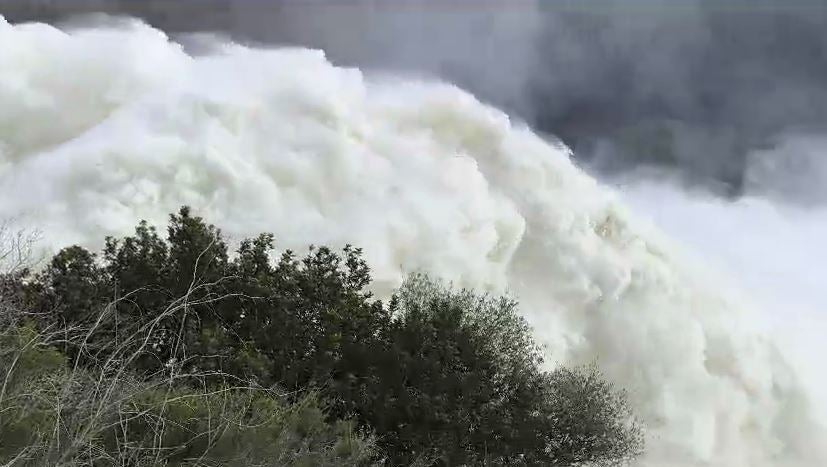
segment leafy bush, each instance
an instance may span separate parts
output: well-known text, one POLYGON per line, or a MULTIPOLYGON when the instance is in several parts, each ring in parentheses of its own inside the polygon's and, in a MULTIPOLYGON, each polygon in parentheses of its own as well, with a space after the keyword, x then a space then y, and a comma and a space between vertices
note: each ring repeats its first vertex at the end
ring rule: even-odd
MULTIPOLYGON (((273 261, 274 237, 268 233, 242 241, 234 255, 230 253, 220 231, 184 209, 170 217, 166 240, 143 221, 130 237, 108 240, 100 257, 77 246, 61 250, 36 277, 13 276, 15 295, 41 332, 54 334, 51 340, 74 368, 138 385, 169 381, 165 394, 193 392, 192 375, 198 375, 202 394, 233 386, 288 390, 300 405, 307 390, 320 394, 333 427, 339 419, 355 419, 359 430, 375 432, 379 456, 389 465, 566 465, 622 463, 641 453, 642 432, 631 416, 623 396, 591 369, 543 371, 541 353, 512 299, 451 290, 420 275, 412 276, 386 305, 369 293, 370 272, 358 248, 346 247, 339 255, 326 247, 312 248, 301 260, 288 250, 273 261)), ((189 433, 200 433, 214 398, 202 396, 200 408, 175 424, 189 433)), ((167 446, 165 437, 152 430, 153 447, 169 454, 187 452, 167 446)), ((151 403, 126 412, 168 417, 169 413, 154 414, 151 403)), ((127 433, 148 430, 136 420, 127 433)), ((172 439, 187 438, 173 431, 166 432, 172 439)))
POLYGON ((397 463, 405 464, 429 447, 435 459, 444 465, 597 465, 620 464, 636 457, 642 449, 642 430, 634 422, 622 393, 616 391, 592 369, 559 369, 551 373, 542 371, 542 355, 531 335, 531 328, 517 312, 517 303, 509 298, 481 296, 467 290, 453 291, 421 275, 414 275, 404 284, 392 306, 395 312, 389 331, 388 342, 391 350, 386 356, 370 406, 363 410, 372 427, 389 438, 385 443, 394 447, 389 457, 397 463))
POLYGON ((232 386, 206 387, 196 374, 174 380, 139 380, 127 374, 106 375, 85 370, 74 371, 66 365, 66 357, 49 346, 47 336, 26 327, 7 327, 0 332, 0 376, 3 382, 0 399, 0 460, 4 465, 25 466, 59 465, 132 466, 236 465, 311 466, 369 465, 374 463, 373 441, 347 421, 328 421, 316 394, 310 393, 290 405, 284 396, 263 388, 232 386))

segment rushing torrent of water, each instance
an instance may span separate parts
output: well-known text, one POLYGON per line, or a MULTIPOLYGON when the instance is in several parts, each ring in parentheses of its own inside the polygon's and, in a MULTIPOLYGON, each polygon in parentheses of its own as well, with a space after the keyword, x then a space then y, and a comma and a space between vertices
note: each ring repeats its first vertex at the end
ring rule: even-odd
POLYGON ((309 243, 339 245, 349 242, 364 247, 381 293, 398 284, 406 271, 423 270, 455 283, 516 294, 553 363, 577 364, 596 360, 610 378, 627 389, 648 430, 647 466, 715 466, 823 465, 819 432, 810 417, 807 398, 796 378, 769 340, 753 329, 748 308, 651 226, 632 217, 612 193, 573 165, 566 148, 551 144, 451 85, 367 78, 358 70, 333 67, 320 51, 297 49, 255 50, 229 44, 209 55, 191 56, 160 32, 137 22, 117 27, 62 31, 43 24, 11 25, 0 19, 0 218, 14 218, 43 230, 45 244, 55 249, 74 242, 97 248, 105 234, 127 234, 140 217, 162 225, 168 213, 187 203, 235 237, 272 230, 281 246, 301 249, 309 243))

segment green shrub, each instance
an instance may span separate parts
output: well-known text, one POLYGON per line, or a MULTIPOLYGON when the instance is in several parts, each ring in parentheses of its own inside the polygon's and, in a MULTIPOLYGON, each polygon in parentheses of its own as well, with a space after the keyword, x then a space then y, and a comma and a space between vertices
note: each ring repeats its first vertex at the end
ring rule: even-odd
POLYGON ((121 466, 247 465, 308 466, 373 465, 375 456, 372 440, 350 422, 328 421, 322 404, 313 392, 290 404, 287 398, 274 392, 254 387, 207 387, 198 376, 177 380, 138 380, 129 374, 109 375, 96 374, 88 370, 72 371, 66 364, 66 357, 48 346, 44 336, 28 328, 5 327, 0 334, 0 376, 4 381, 0 410, 0 464, 19 466, 68 465, 121 466))
MULTIPOLYGON (((620 463, 635 457, 642 449, 641 430, 630 415, 624 396, 590 369, 543 371, 541 354, 514 300, 453 290, 419 275, 412 276, 386 306, 369 294, 370 272, 358 248, 346 247, 339 255, 326 247, 312 248, 301 260, 288 250, 273 262, 274 236, 265 234, 241 242, 235 254, 230 254, 219 230, 184 209, 170 217, 166 240, 143 221, 130 237, 108 240, 101 256, 75 246, 62 250, 37 277, 17 278, 16 294, 43 332, 59 330, 55 343, 75 369, 140 386, 155 381, 173 381, 164 395, 192 393, 192 374, 204 387, 199 394, 234 386, 287 390, 300 406, 308 389, 320 395, 332 428, 345 426, 335 420, 354 419, 359 430, 375 432, 380 455, 388 465, 566 465, 620 463)), ((151 432, 154 448, 163 450, 169 462, 193 458, 201 445, 183 443, 190 435, 205 432, 215 399, 204 395, 196 407, 171 403, 156 414, 153 404, 136 406, 126 412, 177 420, 160 435, 140 417, 126 424, 130 433, 151 432)), ((233 438, 211 436, 220 447, 233 438)), ((325 435, 332 443, 342 433, 325 435)))
POLYGON ((393 305, 395 312, 389 331, 389 349, 368 406, 361 411, 376 431, 386 437, 384 445, 393 447, 387 453, 394 464, 406 464, 428 451, 442 465, 565 465, 622 463, 637 456, 642 448, 642 434, 639 426, 635 424, 622 393, 616 391, 592 369, 542 371, 542 355, 531 336, 531 328, 517 312, 517 302, 504 297, 479 296, 468 290, 453 291, 416 274, 403 285, 393 305))

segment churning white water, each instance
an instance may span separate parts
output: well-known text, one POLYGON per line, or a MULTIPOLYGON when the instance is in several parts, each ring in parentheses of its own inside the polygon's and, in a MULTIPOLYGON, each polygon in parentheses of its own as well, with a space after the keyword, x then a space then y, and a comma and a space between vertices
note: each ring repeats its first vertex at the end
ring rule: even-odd
POLYGON ((382 293, 399 283, 406 271, 423 270, 461 285, 516 293, 553 363, 577 364, 596 360, 608 377, 627 389, 649 432, 645 466, 726 466, 825 465, 819 442, 824 439, 813 422, 807 398, 790 366, 757 330, 748 308, 707 271, 684 257, 675 244, 629 213, 613 193, 573 165, 566 149, 547 142, 452 85, 369 78, 356 69, 335 68, 319 51, 299 49, 257 50, 231 45, 208 55, 190 56, 161 32, 141 24, 64 32, 43 24, 11 25, 0 19, 0 218, 14 218, 43 230, 45 244, 55 249, 73 242, 98 248, 104 235, 128 233, 140 217, 159 224, 182 204, 187 204, 234 236, 274 231, 281 247, 301 248, 313 242, 338 246, 348 242, 364 247, 382 293))
MULTIPOLYGON (((752 195, 733 201, 725 201, 703 192, 688 192, 677 190, 665 183, 639 180, 622 188, 626 197, 636 209, 649 215, 674 238, 703 254, 705 261, 727 274, 726 281, 749 293, 749 299, 760 312, 755 317, 760 327, 770 331, 816 398, 813 402, 820 419, 827 419, 827 377, 823 370, 823 340, 827 332, 827 295, 823 292, 826 283, 824 268, 827 263, 827 206, 815 205, 807 208, 752 195)), ((819 185, 814 185, 809 194, 824 188, 819 185)), ((803 190, 808 184, 797 185, 795 190, 803 190)), ((780 176, 791 179, 797 178, 778 172, 780 176)))

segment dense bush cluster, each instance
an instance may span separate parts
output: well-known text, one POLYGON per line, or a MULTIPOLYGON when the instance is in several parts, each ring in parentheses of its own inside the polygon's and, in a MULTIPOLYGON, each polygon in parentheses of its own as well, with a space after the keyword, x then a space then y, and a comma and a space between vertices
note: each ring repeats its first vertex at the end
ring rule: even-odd
POLYGON ((166 239, 143 221, 129 238, 109 239, 99 256, 77 246, 62 250, 36 275, 23 270, 2 275, 3 310, 0 375, 6 382, 0 395, 0 440, 0 462, 17 459, 90 461, 98 465, 242 465, 604 465, 624 463, 641 453, 642 432, 629 413, 624 397, 592 369, 543 371, 540 353, 513 300, 452 290, 419 275, 412 276, 386 304, 369 294, 370 272, 358 249, 347 247, 339 254, 325 247, 313 248, 301 259, 288 250, 275 259, 273 237, 267 233, 245 241, 231 254, 219 230, 184 209, 170 218, 166 239))
POLYGON ((106 374, 102 372, 73 368, 62 354, 48 345, 48 337, 25 326, 5 329, 0 336, 0 371, 5 377, 0 404, 0 462, 13 466, 76 466, 291 465, 314 466, 369 465, 375 458, 373 440, 359 432, 351 422, 328 421, 316 394, 310 393, 291 403, 280 393, 262 388, 237 386, 208 387, 195 385, 197 378, 143 380, 128 372, 106 374))

